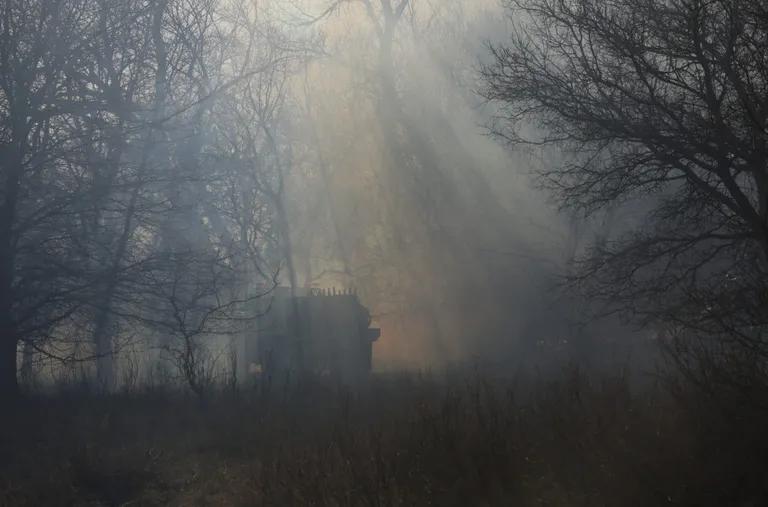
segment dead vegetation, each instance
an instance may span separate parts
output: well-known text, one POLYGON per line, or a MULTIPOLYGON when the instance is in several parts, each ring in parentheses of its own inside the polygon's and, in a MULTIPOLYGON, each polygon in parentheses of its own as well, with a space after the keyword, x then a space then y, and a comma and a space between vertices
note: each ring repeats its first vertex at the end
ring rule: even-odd
POLYGON ((191 397, 151 392, 102 397, 73 394, 28 400, 2 417, 0 505, 233 505, 374 505, 761 505, 768 496, 765 465, 768 448, 760 413, 732 417, 725 406, 690 396, 675 400, 656 387, 633 393, 626 378, 588 379, 573 371, 555 382, 515 383, 491 380, 470 374, 440 380, 427 376, 381 376, 355 392, 314 384, 290 392, 266 393, 257 389, 222 394, 201 404, 191 397))

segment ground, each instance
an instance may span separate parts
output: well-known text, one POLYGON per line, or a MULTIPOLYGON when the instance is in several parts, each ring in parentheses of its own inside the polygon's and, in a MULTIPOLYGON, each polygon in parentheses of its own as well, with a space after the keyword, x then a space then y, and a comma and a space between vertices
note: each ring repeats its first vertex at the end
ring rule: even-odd
POLYGON ((489 379, 475 372, 446 379, 422 375, 381 375, 355 390, 313 383, 277 393, 255 388, 211 394, 207 400, 157 390, 101 396, 72 392, 30 397, 0 417, 0 506, 41 505, 139 506, 166 505, 274 506, 505 505, 619 506, 672 505, 763 505, 768 496, 765 425, 756 417, 738 419, 722 413, 693 395, 682 401, 653 384, 633 391, 624 378, 587 379, 572 371, 553 381, 520 382, 489 379))

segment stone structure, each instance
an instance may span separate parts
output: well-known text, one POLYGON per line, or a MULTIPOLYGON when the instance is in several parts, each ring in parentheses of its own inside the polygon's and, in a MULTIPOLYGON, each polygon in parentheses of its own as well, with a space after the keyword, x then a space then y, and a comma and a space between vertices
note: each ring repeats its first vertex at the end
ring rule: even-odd
POLYGON ((295 378, 302 373, 333 377, 346 382, 356 382, 369 374, 372 366, 372 345, 380 335, 380 329, 370 328, 371 320, 369 311, 360 303, 356 293, 350 290, 299 290, 293 298, 288 288, 279 287, 262 300, 262 316, 258 319, 255 331, 246 341, 245 354, 249 370, 274 379, 295 378))

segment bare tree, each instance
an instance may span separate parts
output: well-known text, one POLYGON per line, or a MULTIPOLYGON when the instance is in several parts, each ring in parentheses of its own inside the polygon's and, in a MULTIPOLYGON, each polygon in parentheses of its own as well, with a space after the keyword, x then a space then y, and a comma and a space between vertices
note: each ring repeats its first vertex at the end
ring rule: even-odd
POLYGON ((81 307, 89 282, 77 260, 79 253, 72 223, 68 218, 79 198, 78 167, 71 158, 61 156, 79 150, 82 132, 73 132, 70 122, 104 109, 104 97, 96 91, 85 92, 79 87, 82 62, 79 57, 98 31, 92 20, 81 16, 93 4, 88 0, 26 0, 3 3, 0 16, 0 157, 2 200, 0 211, 0 396, 13 395, 17 390, 16 353, 19 342, 31 343, 32 338, 49 335, 54 326, 66 320, 81 307))
POLYGON ((223 352, 216 350, 207 338, 232 334, 238 332, 238 327, 249 323, 256 317, 255 312, 242 308, 260 295, 238 299, 232 298, 237 293, 231 289, 237 282, 237 275, 229 260, 219 255, 203 255, 193 252, 177 253, 168 259, 170 268, 155 278, 153 298, 161 310, 156 317, 148 317, 147 322, 163 334, 161 349, 166 352, 182 378, 197 396, 203 397, 212 386, 216 378, 219 357, 223 352))
MULTIPOLYGON (((153 0, 142 4, 109 0, 22 0, 3 3, 0 15, 0 192, 0 395, 13 395, 17 390, 17 351, 22 343, 27 374, 36 352, 61 361, 96 360, 97 382, 108 389, 115 383, 115 340, 132 340, 151 328, 127 329, 155 314, 156 282, 184 269, 207 270, 212 259, 239 275, 215 286, 218 301, 245 301, 253 292, 248 280, 253 272, 261 272, 262 288, 271 286, 273 270, 263 268, 273 207, 263 205, 269 198, 257 188, 243 188, 237 200, 221 189, 240 191, 239 182, 247 181, 238 164, 222 163, 220 133, 240 128, 225 115, 212 119, 217 101, 243 82, 267 72, 276 62, 265 59, 241 65, 243 49, 232 30, 235 19, 227 17, 231 3, 212 0, 153 0), (181 262, 193 256, 198 262, 181 262)), ((246 44, 259 49, 269 34, 259 30, 246 44)), ((202 280, 203 272, 188 275, 202 280)), ((243 316, 239 310, 230 323, 243 316)))
POLYGON ((545 170, 542 181, 555 191, 562 205, 590 215, 615 205, 630 205, 641 211, 650 204, 642 222, 625 227, 624 232, 605 239, 581 257, 578 272, 571 278, 587 295, 608 304, 608 308, 645 323, 660 322, 686 334, 713 335, 753 357, 768 358, 766 335, 766 276, 768 249, 768 120, 766 46, 768 42, 768 8, 765 3, 737 0, 664 0, 602 2, 594 0, 524 0, 507 2, 515 29, 508 45, 492 47, 493 62, 484 68, 484 95, 500 106, 495 132, 512 142, 559 146, 567 155, 563 164, 545 170))

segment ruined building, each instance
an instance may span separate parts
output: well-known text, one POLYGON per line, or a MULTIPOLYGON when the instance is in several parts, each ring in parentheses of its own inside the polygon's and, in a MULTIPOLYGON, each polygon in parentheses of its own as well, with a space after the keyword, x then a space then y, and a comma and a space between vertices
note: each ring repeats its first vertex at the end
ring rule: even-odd
POLYGON ((254 329, 245 339, 244 352, 249 373, 280 381, 306 373, 334 378, 346 382, 359 381, 370 373, 372 365, 372 346, 381 333, 379 329, 371 327, 371 314, 360 302, 355 292, 350 290, 343 291, 314 289, 297 291, 292 298, 290 288, 279 287, 261 301, 260 316, 254 329))

